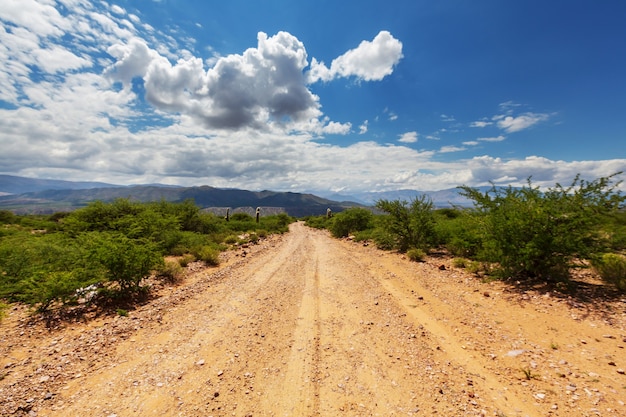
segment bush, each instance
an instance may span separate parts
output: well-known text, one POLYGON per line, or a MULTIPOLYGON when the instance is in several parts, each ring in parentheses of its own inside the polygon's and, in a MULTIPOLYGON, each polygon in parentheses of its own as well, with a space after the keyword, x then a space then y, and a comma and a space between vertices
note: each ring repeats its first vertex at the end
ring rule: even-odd
POLYGON ((407 255, 410 260, 416 262, 423 262, 426 256, 426 253, 421 249, 416 248, 412 248, 407 251, 407 255))
POLYGON ((433 247, 437 241, 435 230, 435 220, 433 212, 433 202, 426 196, 422 196, 414 199, 409 202, 397 200, 392 201, 384 200, 377 201, 376 207, 389 215, 386 219, 385 229, 395 238, 395 247, 403 253, 412 247, 426 251, 433 247))
POLYGON ((457 268, 466 268, 466 267, 468 263, 467 259, 463 258, 457 258, 459 257, 452 259, 452 265, 457 268))
POLYGON ((232 245, 238 243, 239 240, 238 236, 234 235, 229 235, 224 239, 224 243, 232 245))
POLYGON ((166 261, 163 265, 158 272, 158 275, 163 278, 170 282, 176 282, 180 280, 184 275, 184 271, 182 266, 180 262, 170 261, 166 261))
POLYGON ((569 269, 577 259, 590 259, 595 253, 602 252, 610 242, 605 233, 601 233, 601 225, 607 215, 616 211, 624 200, 615 190, 619 184, 612 184, 612 176, 589 182, 582 180, 577 176, 569 187, 563 187, 559 184, 543 193, 528 180, 528 185, 521 188, 498 188, 494 186, 484 194, 477 190, 467 187, 461 187, 461 194, 473 200, 478 214, 482 218, 481 224, 483 243, 479 259, 500 264, 502 276, 514 276, 518 278, 539 278, 558 281, 568 279, 569 269))
POLYGON ((331 219, 328 219, 326 215, 322 216, 310 216, 306 218, 305 219, 305 224, 306 226, 318 229, 323 229, 327 228, 329 223, 331 219))
POLYGON ((210 266, 216 266, 220 264, 219 256, 220 252, 216 249, 212 247, 208 246, 200 246, 202 247, 197 247, 193 249, 192 253, 196 258, 198 260, 202 261, 206 264, 210 266))
POLYGON ((8 238, 4 238, 0 243, 0 296, 12 301, 18 301, 33 305, 39 304, 39 309, 44 311, 55 301, 66 301, 72 298, 75 289, 92 284, 103 278, 97 267, 86 261, 86 252, 84 247, 73 240, 58 234, 31 235, 27 234, 18 234, 8 238))
POLYGON ((470 210, 457 210, 447 209, 445 217, 438 211, 435 229, 439 244, 445 245, 449 252, 454 256, 470 258, 475 256, 480 252, 483 242, 481 232, 481 218, 470 210))
POLYGON ((611 253, 607 253, 593 260, 592 264, 603 280, 616 285, 619 290, 626 291, 626 257, 621 255, 611 253))
POLYGON ((150 275, 151 271, 163 267, 163 257, 155 244, 144 239, 138 240, 131 239, 121 234, 107 233, 90 233, 80 237, 85 246, 89 248, 89 260, 95 264, 99 265, 105 270, 108 280, 117 283, 122 294, 130 294, 139 292, 142 280, 150 275))
POLYGON ((195 256, 191 254, 184 254, 178 261, 178 262, 182 268, 183 266, 183 268, 188 266, 188 264, 196 260, 195 256))
POLYGON ((9 307, 9 305, 1 301, 0 302, 0 323, 6 315, 6 311, 9 307))
POLYGON ((346 237, 355 232, 356 232, 368 229, 373 216, 369 210, 362 208, 350 208, 337 214, 331 218, 329 224, 330 224, 329 229, 332 235, 337 238, 346 237))

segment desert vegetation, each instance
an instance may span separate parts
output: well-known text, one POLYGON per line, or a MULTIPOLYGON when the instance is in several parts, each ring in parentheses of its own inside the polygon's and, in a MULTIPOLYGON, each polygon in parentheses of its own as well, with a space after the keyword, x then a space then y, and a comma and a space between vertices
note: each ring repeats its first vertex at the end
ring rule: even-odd
POLYGON ((466 186, 459 187, 459 192, 473 201, 473 207, 436 209, 426 196, 407 201, 378 200, 375 207, 381 215, 362 208, 352 208, 328 218, 320 216, 306 219, 309 226, 328 229, 337 238, 352 236, 356 240, 371 240, 380 248, 405 252, 411 260, 421 260, 424 254, 437 249, 443 249, 459 259, 454 263, 493 279, 538 280, 546 282, 567 283, 573 270, 580 268, 594 268, 604 280, 626 291, 626 211, 623 205, 626 198, 616 191, 619 183, 614 180, 618 174, 588 182, 577 176, 569 186, 556 185, 543 191, 529 179, 524 187, 519 188, 494 186, 485 192, 466 186))
POLYGON ((180 203, 165 202, 141 203, 120 199, 110 203, 96 202, 70 213, 57 213, 51 216, 29 215, 18 216, 8 211, 0 211, 0 300, 5 300, 0 306, 0 314, 8 302, 21 302, 34 306, 39 312, 45 312, 54 307, 71 305, 80 300, 111 301, 136 298, 145 295, 150 288, 144 284, 146 278, 155 277, 173 281, 181 274, 180 266, 195 261, 201 261, 208 265, 218 265, 220 252, 243 244, 256 243, 261 235, 286 232, 293 219, 284 214, 262 217, 258 221, 244 213, 234 213, 229 220, 203 212, 190 200, 180 203), (164 259, 168 255, 176 257, 178 265, 164 259))

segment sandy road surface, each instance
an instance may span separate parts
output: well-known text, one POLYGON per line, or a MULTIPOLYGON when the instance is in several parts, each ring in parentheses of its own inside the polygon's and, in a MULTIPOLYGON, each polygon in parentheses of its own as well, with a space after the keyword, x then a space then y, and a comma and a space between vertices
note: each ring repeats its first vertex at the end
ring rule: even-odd
MULTIPOLYGON (((4 338, 0 346, 8 356, 0 364, 9 370, 0 384, 0 396, 6 397, 4 411, 17 415, 62 416, 315 416, 486 415, 490 416, 601 415, 626 415, 626 377, 621 369, 626 367, 624 300, 614 300, 609 314, 597 314, 565 300, 532 293, 509 294, 500 283, 484 284, 457 269, 438 269, 443 260, 420 264, 355 243, 331 239, 326 232, 309 229, 300 223, 292 225, 290 232, 252 254, 214 270, 204 270, 187 284, 172 289, 155 302, 131 312, 129 317, 110 318, 51 333, 31 330, 26 343, 10 343, 4 338), (39 381, 42 389, 31 391, 29 402, 20 402, 17 384, 24 381, 39 381)), ((4 326, 18 325, 8 319, 4 326)))

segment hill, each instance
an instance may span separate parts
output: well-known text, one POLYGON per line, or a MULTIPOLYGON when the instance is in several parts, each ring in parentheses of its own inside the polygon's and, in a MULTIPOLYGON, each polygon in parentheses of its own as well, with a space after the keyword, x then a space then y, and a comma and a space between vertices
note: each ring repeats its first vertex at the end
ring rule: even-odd
POLYGON ((221 189, 208 186, 192 187, 174 187, 158 185, 141 185, 124 187, 112 185, 93 187, 99 183, 75 183, 60 181, 32 180, 15 177, 15 184, 5 177, 0 187, 0 192, 12 190, 37 189, 33 191, 0 196, 0 209, 8 210, 18 213, 35 213, 46 214, 62 211, 68 211, 84 206, 93 201, 111 201, 121 198, 144 202, 164 200, 174 202, 180 202, 190 199, 202 208, 223 207, 237 208, 260 207, 272 208, 271 212, 283 211, 293 216, 299 217, 310 215, 324 214, 328 208, 335 212, 341 211, 348 207, 360 205, 353 202, 339 202, 323 198, 310 194, 287 192, 261 191, 257 192, 237 189, 221 189), (36 190, 47 185, 57 188, 66 185, 74 188, 62 189, 55 188, 42 190, 36 190))

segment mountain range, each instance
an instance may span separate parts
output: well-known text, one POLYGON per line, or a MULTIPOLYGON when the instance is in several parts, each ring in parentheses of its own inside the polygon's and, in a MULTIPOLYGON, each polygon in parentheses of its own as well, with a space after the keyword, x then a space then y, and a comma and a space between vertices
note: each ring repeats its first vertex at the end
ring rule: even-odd
POLYGON ((268 212, 284 212, 296 217, 324 214, 329 207, 335 213, 354 206, 372 206, 378 199, 398 200, 408 200, 426 194, 431 198, 436 207, 448 207, 454 205, 468 205, 468 200, 459 195, 456 189, 428 192, 405 190, 361 193, 352 195, 326 194, 322 197, 309 193, 303 193, 266 191, 251 191, 236 189, 227 189, 204 186, 186 187, 157 184, 123 186, 98 182, 79 182, 39 179, 5 175, 0 175, 0 209, 10 210, 17 213, 38 213, 47 214, 59 211, 68 211, 84 206, 93 201, 111 201, 121 198, 144 202, 161 200, 179 202, 191 199, 200 207, 209 210, 217 208, 228 208, 248 210, 255 207, 266 207, 268 212))

